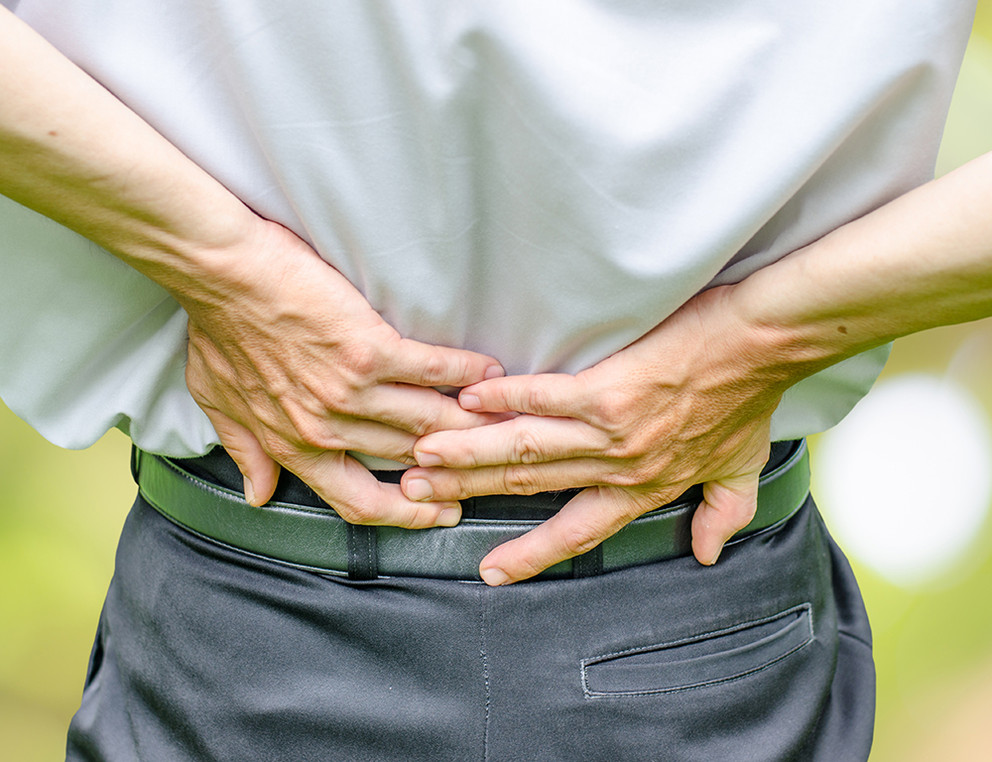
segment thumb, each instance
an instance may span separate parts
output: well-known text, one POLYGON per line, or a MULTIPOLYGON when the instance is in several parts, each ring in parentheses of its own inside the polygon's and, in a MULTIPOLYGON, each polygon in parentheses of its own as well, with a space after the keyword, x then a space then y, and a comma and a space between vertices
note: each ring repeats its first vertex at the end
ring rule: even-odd
POLYGON ((760 471, 706 483, 702 486, 704 498, 695 512, 692 522, 692 547, 694 556, 702 565, 713 565, 717 560, 725 543, 737 532, 747 526, 755 515, 757 503, 758 482, 760 471))
POLYGON ((274 493, 281 467, 263 449, 255 435, 247 428, 216 409, 207 409, 206 412, 222 444, 243 475, 245 498, 248 503, 255 506, 262 506, 270 500, 274 493))

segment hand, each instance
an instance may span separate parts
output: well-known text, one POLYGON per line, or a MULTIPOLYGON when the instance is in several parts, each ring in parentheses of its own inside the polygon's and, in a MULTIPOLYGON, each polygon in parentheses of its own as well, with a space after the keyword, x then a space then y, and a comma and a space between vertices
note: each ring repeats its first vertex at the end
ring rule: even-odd
POLYGON ((489 585, 523 580, 560 561, 588 551, 636 517, 674 499, 694 484, 703 484, 704 499, 693 517, 693 553, 702 564, 714 564, 725 541, 749 523, 755 512, 758 478, 769 452, 769 420, 786 385, 745 340, 750 337, 730 310, 727 287, 702 293, 643 338, 577 376, 550 374, 493 379, 461 390, 460 403, 468 410, 522 415, 473 431, 443 431, 424 436, 414 448, 419 467, 408 470, 401 481, 406 496, 416 499, 450 500, 485 494, 525 494, 576 487, 587 487, 551 518, 528 533, 493 550, 480 564, 480 574, 489 585))
POLYGON ((457 501, 412 502, 404 497, 396 485, 382 484, 346 451, 350 450, 413 464, 413 446, 419 436, 442 429, 461 429, 499 420, 498 416, 468 412, 433 386, 461 387, 504 372, 495 360, 472 352, 432 346, 403 338, 380 317, 356 289, 289 230, 259 219, 257 229, 242 243, 218 255, 180 299, 189 314, 188 388, 213 424, 220 439, 245 476, 246 500, 255 505, 265 504, 274 493, 280 464, 296 474, 350 522, 415 527, 456 524, 461 515, 457 501))

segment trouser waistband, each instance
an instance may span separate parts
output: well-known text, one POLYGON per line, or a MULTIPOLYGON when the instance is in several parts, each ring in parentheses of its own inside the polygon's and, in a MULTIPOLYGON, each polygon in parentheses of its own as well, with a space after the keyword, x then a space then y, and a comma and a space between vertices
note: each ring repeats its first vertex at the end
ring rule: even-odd
MULTIPOLYGON (((249 505, 238 491, 205 473, 199 459, 181 460, 150 454, 134 448, 132 467, 141 496, 163 516, 196 534, 241 551, 326 574, 346 575, 353 579, 371 579, 381 576, 405 576, 478 581, 478 566, 484 556, 496 546, 528 531, 560 507, 575 491, 559 492, 528 496, 488 496, 467 501, 462 520, 457 526, 415 530, 352 525, 292 476, 289 487, 278 490, 275 499, 261 508, 249 505)), ((691 519, 702 495, 694 488, 672 503, 646 513, 586 554, 555 565, 536 579, 582 577, 691 554, 691 519)), ((804 441, 774 443, 772 457, 760 477, 756 516, 737 536, 752 534, 786 520, 804 504, 809 492, 808 452, 804 441)))

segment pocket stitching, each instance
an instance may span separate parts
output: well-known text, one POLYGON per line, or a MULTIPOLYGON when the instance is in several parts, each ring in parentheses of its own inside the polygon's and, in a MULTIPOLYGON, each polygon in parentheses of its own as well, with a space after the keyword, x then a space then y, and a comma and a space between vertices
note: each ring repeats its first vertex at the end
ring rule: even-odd
POLYGON ((812 605, 807 602, 767 617, 738 624, 731 627, 707 632, 681 639, 617 651, 581 660, 581 678, 584 696, 589 699, 654 695, 679 692, 717 685, 738 680, 765 670, 805 647, 814 640, 812 605), (597 691, 590 689, 588 681, 588 668, 602 662, 620 657, 699 642, 712 637, 728 635, 753 627, 771 622, 797 612, 804 612, 808 615, 806 620, 807 634, 803 642, 793 647, 786 652, 759 666, 728 676, 685 685, 638 691, 597 691))

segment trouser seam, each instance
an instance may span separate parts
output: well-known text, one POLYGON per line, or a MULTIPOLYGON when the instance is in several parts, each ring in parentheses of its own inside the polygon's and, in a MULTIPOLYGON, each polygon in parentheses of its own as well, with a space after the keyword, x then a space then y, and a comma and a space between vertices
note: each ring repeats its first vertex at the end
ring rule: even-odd
POLYGON ((487 649, 486 628, 487 623, 486 614, 487 596, 488 590, 483 586, 479 588, 480 602, 480 655, 484 688, 484 717, 483 740, 483 762, 489 762, 489 741, 491 698, 491 689, 487 649))

